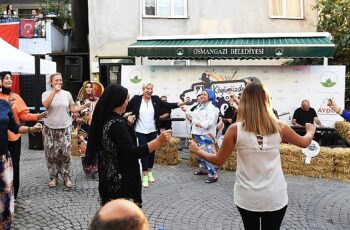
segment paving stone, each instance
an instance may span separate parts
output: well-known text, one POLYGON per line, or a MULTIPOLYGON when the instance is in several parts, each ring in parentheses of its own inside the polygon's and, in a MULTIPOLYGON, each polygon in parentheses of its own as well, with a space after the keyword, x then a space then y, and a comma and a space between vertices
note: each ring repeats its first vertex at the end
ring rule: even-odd
MULTIPOLYGON (((213 184, 204 183, 206 176, 193 176, 193 169, 187 166, 188 150, 184 148, 180 153, 181 163, 175 166, 154 165, 154 175, 157 181, 148 188, 143 190, 143 209, 150 222, 150 228, 158 230, 162 225, 166 230, 225 229, 243 229, 243 224, 239 214, 233 202, 233 185, 235 181, 235 172, 220 171, 220 177, 218 182, 213 184)), ((72 178, 74 185, 72 189, 66 189, 60 179, 57 187, 52 189, 48 187, 49 178, 43 151, 28 150, 28 138, 23 135, 22 142, 21 169, 21 185, 15 208, 15 218, 12 229, 87 229, 91 219, 99 207, 98 181, 86 177, 82 171, 80 159, 72 159, 72 178)), ((350 184, 342 181, 290 176, 285 176, 288 184, 289 205, 281 229, 299 229, 303 230, 326 229, 350 229, 350 184)))

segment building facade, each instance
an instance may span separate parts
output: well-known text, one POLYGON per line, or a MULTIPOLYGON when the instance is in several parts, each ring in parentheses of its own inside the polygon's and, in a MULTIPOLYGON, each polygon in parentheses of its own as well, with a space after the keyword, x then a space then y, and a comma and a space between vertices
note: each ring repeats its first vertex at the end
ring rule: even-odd
MULTIPOLYGON (((120 64, 136 64, 149 65, 156 64, 175 65, 179 64, 192 65, 221 65, 242 64, 248 61, 230 60, 197 60, 185 61, 161 60, 150 60, 143 58, 129 59, 128 54, 128 45, 136 41, 138 37, 151 36, 208 35, 212 36, 219 35, 255 33, 270 33, 315 32, 317 23, 317 12, 313 8, 317 0, 267 0, 263 1, 243 0, 230 1, 226 0, 213 1, 209 0, 133 0, 129 1, 113 0, 89 0, 89 37, 90 59, 92 78, 97 79, 99 75, 101 81, 107 83, 115 81, 120 83, 120 64)), ((255 64, 280 64, 280 61, 254 61, 255 64)))

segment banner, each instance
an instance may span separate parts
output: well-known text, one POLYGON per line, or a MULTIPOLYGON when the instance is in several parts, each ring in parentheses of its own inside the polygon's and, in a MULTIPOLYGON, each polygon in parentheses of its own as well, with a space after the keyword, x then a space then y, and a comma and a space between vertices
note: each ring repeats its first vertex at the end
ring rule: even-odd
MULTIPOLYGON (((142 83, 151 81, 154 85, 154 95, 163 96, 167 96, 169 102, 178 102, 186 98, 191 99, 191 104, 195 102, 196 96, 201 92, 203 88, 210 88, 216 92, 218 107, 222 115, 228 106, 229 95, 233 93, 239 96, 246 86, 246 80, 252 77, 256 77, 267 86, 271 94, 273 107, 280 115, 280 119, 290 124, 295 110, 300 107, 302 99, 309 99, 311 107, 315 109, 319 118, 324 125, 328 127, 334 127, 335 121, 343 119, 327 106, 327 99, 332 96, 339 106, 343 108, 345 99, 345 66, 122 66, 122 76, 121 81, 122 85, 129 89, 129 93, 133 95, 142 93, 142 83)), ((173 122, 172 126, 175 134, 178 136, 187 136, 189 125, 184 122, 173 122)), ((171 118, 184 118, 185 114, 179 108, 171 111, 171 118)))
POLYGON ((20 19, 20 37, 29 38, 33 38, 34 34, 35 26, 35 20, 33 19, 20 19))
POLYGON ((7 42, 13 46, 17 48, 19 48, 19 23, 17 22, 13 22, 15 23, 0 23, 0 37, 7 42))

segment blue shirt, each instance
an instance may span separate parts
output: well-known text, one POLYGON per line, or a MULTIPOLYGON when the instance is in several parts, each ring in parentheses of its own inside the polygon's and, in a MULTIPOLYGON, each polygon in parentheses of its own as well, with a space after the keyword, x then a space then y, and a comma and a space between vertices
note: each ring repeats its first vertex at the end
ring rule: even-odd
POLYGON ((342 114, 341 115, 346 121, 350 121, 350 112, 343 110, 342 114))
POLYGON ((0 155, 3 155, 8 153, 8 136, 7 131, 9 130, 17 134, 20 126, 18 125, 14 119, 11 107, 7 101, 0 99, 0 155))

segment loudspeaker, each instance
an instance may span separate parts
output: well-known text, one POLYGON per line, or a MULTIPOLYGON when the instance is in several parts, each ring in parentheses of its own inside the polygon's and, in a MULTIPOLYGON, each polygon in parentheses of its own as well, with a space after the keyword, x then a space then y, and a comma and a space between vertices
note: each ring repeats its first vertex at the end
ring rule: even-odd
POLYGON ((78 56, 66 56, 65 59, 65 79, 69 81, 76 82, 82 82, 83 74, 83 58, 78 56))

